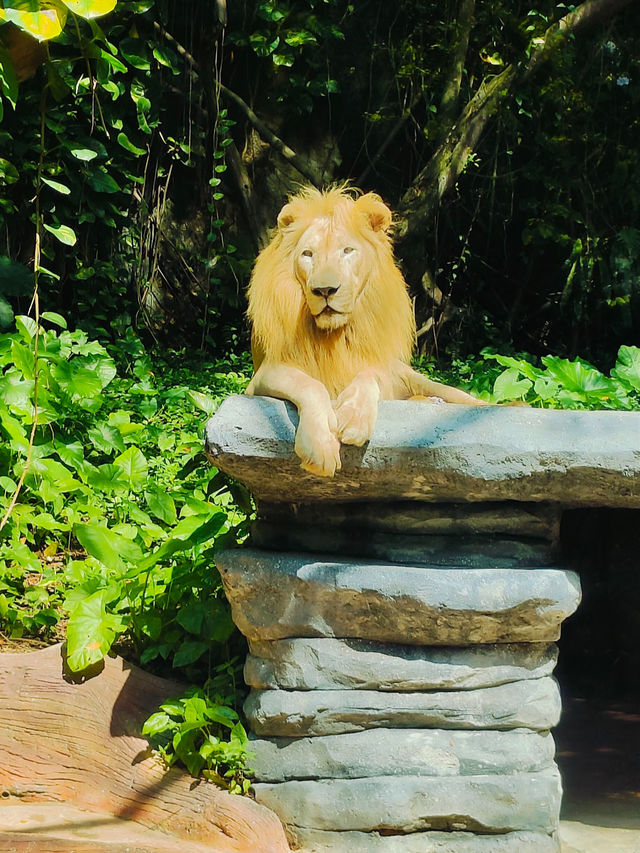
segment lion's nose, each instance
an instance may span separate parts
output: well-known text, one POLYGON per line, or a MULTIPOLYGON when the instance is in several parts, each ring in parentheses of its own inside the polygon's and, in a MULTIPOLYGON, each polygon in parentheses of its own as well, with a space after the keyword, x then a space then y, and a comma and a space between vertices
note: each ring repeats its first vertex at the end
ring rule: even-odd
POLYGON ((338 290, 340 286, 316 286, 311 288, 313 294, 317 296, 321 296, 327 298, 335 294, 338 290))

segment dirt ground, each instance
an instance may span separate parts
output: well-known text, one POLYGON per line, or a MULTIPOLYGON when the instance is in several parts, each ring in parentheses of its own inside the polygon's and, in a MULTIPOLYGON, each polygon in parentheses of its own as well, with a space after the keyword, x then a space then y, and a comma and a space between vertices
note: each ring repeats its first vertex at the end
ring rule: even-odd
POLYGON ((564 853, 640 853, 640 703, 611 703, 564 695, 563 700, 563 716, 555 735, 557 746, 557 760, 562 773, 564 790, 561 833, 564 853))

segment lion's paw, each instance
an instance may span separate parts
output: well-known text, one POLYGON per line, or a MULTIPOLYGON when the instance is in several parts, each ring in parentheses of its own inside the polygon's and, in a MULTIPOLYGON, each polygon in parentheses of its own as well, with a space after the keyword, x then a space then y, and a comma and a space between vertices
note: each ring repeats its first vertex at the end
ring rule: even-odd
POLYGON ((301 468, 317 476, 333 477, 336 471, 341 470, 340 447, 340 442, 334 433, 329 429, 308 428, 301 424, 296 435, 295 451, 301 462, 301 468))
POLYGON ((378 409, 377 399, 359 388, 348 388, 336 399, 335 410, 337 418, 337 434, 343 443, 358 446, 365 444, 371 437, 374 431, 377 419, 378 409))

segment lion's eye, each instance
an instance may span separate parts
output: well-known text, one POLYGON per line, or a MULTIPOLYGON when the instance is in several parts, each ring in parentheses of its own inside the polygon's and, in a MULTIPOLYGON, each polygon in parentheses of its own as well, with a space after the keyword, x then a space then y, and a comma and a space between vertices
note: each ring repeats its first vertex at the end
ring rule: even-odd
POLYGON ((301 256, 309 258, 313 257, 313 251, 309 249, 306 249, 302 251, 301 256))
POLYGON ((343 252, 346 255, 353 253, 355 250, 355 248, 354 247, 346 246, 348 247, 344 247, 343 252))

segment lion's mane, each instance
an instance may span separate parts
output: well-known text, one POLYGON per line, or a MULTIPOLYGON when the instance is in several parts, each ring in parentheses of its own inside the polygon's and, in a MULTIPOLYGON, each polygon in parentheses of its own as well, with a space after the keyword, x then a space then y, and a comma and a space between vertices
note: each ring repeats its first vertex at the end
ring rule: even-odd
POLYGON ((256 261, 249 288, 249 315, 252 325, 252 346, 256 370, 262 362, 295 366, 323 383, 332 397, 336 397, 361 370, 369 367, 385 369, 395 360, 409 362, 415 338, 415 325, 412 305, 404 279, 394 260, 391 240, 387 232, 391 224, 390 212, 379 198, 371 193, 356 199, 348 189, 341 187, 322 192, 309 187, 291 199, 280 214, 276 233, 256 261), (337 330, 321 330, 315 324, 294 271, 294 251, 304 231, 319 217, 328 218, 347 227, 355 240, 372 250, 366 253, 371 258, 364 285, 347 325, 337 330))

